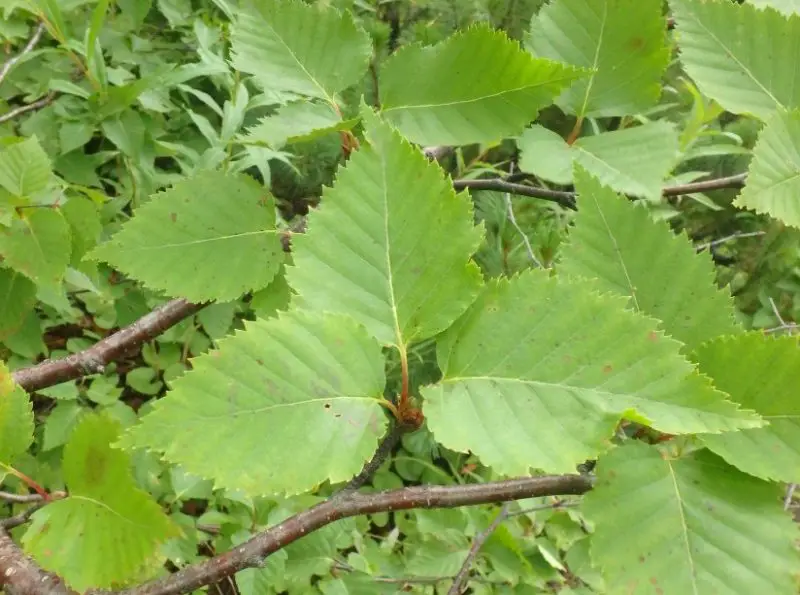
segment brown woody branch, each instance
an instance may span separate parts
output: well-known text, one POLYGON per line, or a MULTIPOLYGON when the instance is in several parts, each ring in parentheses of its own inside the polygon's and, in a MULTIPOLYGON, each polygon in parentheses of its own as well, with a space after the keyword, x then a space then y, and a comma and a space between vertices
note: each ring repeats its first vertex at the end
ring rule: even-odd
POLYGON ((7 122, 27 112, 43 108, 51 103, 57 97, 56 93, 52 92, 47 95, 29 104, 26 104, 13 109, 0 116, 0 124, 7 122))
POLYGON ((509 504, 505 503, 499 512, 487 528, 482 532, 476 535, 473 541, 467 556, 448 591, 448 595, 461 595, 468 581, 470 569, 481 548, 486 541, 503 521, 508 517, 509 509, 509 504))
MULTIPOLYGON (((451 486, 419 486, 368 494, 352 493, 339 497, 335 497, 299 513, 264 531, 230 551, 184 568, 173 574, 117 593, 121 595, 180 595, 191 592, 206 585, 213 584, 243 569, 261 567, 268 556, 306 535, 338 520, 359 515, 400 510, 446 508, 483 504, 554 495, 580 495, 591 489, 593 480, 587 475, 564 475, 523 478, 479 484, 451 486)), ((105 595, 107 591, 93 590, 88 595, 105 595)))
POLYGON ((66 586, 60 578, 53 574, 43 570, 22 551, 14 542, 4 528, 0 528, 0 590, 7 595, 75 595, 66 586))

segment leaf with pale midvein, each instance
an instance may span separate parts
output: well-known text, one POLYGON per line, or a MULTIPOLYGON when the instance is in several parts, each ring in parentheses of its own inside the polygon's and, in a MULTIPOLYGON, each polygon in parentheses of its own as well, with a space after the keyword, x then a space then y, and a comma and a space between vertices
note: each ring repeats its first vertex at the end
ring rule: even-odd
POLYGON ((15 218, 10 227, 0 227, 0 253, 6 266, 24 275, 40 286, 59 287, 68 266, 71 254, 71 236, 69 226, 61 213, 56 208, 43 207, 26 210, 20 218, 15 218))
POLYGON ((683 66, 703 93, 716 101, 728 111, 738 114, 752 114, 764 120, 778 110, 800 107, 800 86, 794 82, 800 78, 800 44, 796 43, 800 36, 800 16, 794 15, 788 17, 771 8, 759 9, 749 4, 738 4, 727 1, 669 0, 676 22, 678 45, 683 66))
POLYGON ((438 338, 437 358, 444 376, 440 383, 423 389, 425 417, 437 440, 456 451, 470 450, 499 472, 511 475, 537 468, 553 473, 573 470, 575 464, 606 449, 617 419, 622 415, 649 422, 654 428, 670 433, 714 432, 761 425, 760 418, 749 412, 741 411, 695 372, 691 363, 679 353, 681 344, 656 330, 658 321, 626 309, 625 297, 598 294, 594 282, 577 279, 556 279, 541 271, 529 271, 511 280, 492 281, 465 314, 438 338))
POLYGON ((371 45, 369 35, 356 24, 349 12, 341 13, 329 6, 309 5, 297 0, 261 0, 246 3, 232 27, 231 37, 233 66, 239 71, 254 75, 264 88, 271 91, 288 92, 333 101, 334 94, 356 83, 366 70, 371 52, 371 45))
POLYGON ((678 161, 679 153, 678 135, 673 125, 660 120, 635 127, 580 138, 570 146, 554 132, 537 125, 532 126, 523 133, 518 143, 522 154, 520 165, 522 170, 559 184, 570 184, 573 180, 570 163, 577 163, 615 190, 622 193, 657 200, 661 195, 664 180, 678 161))
POLYGON ((104 261, 151 288, 194 301, 237 299, 246 292, 264 288, 271 282, 284 260, 284 254, 275 226, 274 201, 268 191, 248 176, 214 171, 202 171, 157 194, 135 211, 135 215, 107 242, 96 247, 88 257, 104 261))
MULTIPOLYGON (((31 400, 23 389, 15 383, 10 372, 4 362, 0 361, 0 463, 11 465, 16 457, 26 452, 33 441, 34 421, 31 400)), ((0 479, 2 479, 2 468, 0 468, 0 479)))
POLYGON ((287 282, 299 295, 294 299, 305 307, 349 315, 363 324, 381 343, 401 346, 433 336, 448 327, 472 302, 481 284, 480 271, 470 258, 480 244, 483 230, 473 224, 472 204, 466 192, 457 194, 445 173, 370 111, 364 111, 369 145, 364 144, 340 171, 333 189, 324 189, 321 208, 308 216, 308 232, 293 238, 294 266, 287 267, 287 282))
POLYGON ((705 343, 696 350, 694 357, 703 372, 712 377, 716 386, 728 393, 733 401, 760 414, 770 424, 764 427, 714 435, 701 435, 701 439, 709 448, 742 471, 764 479, 793 482, 800 478, 800 377, 800 344, 795 336, 771 337, 756 332, 734 337, 724 337, 705 343))
POLYGON ((675 235, 666 222, 653 220, 648 211, 616 194, 581 167, 575 166, 575 186, 580 207, 569 235, 569 241, 561 250, 558 272, 597 280, 601 289, 630 297, 630 307, 662 321, 664 331, 691 349, 716 336, 741 332, 735 321, 735 311, 731 295, 716 286, 714 265, 708 253, 698 254, 687 237, 675 235))
POLYGON ((580 117, 604 117, 628 115, 646 110, 657 102, 661 93, 661 77, 669 62, 670 52, 666 36, 666 23, 662 10, 662 0, 555 0, 544 5, 538 14, 533 17, 526 41, 527 47, 537 56, 589 69, 591 74, 573 85, 563 93, 557 102, 564 110, 580 117))
POLYGON ((49 157, 38 141, 36 137, 31 137, 20 142, 8 145, 0 151, 0 186, 4 188, 9 192, 18 197, 28 197, 46 189, 52 180, 52 168, 49 157))
POLYGON ((64 450, 63 471, 69 497, 55 501, 33 514, 31 524, 22 538, 23 549, 46 569, 58 573, 74 591, 83 592, 92 587, 107 588, 141 576, 142 571, 158 568, 158 546, 177 533, 177 529, 152 497, 137 486, 131 471, 131 461, 126 453, 110 446, 119 436, 119 424, 105 415, 86 415, 75 429, 64 450))
POLYGON ((351 128, 358 120, 343 121, 340 113, 336 112, 330 104, 324 103, 312 103, 305 101, 300 101, 281 106, 275 113, 260 120, 258 124, 248 130, 245 138, 247 142, 263 143, 272 148, 279 149, 288 144, 305 141, 309 141, 328 133, 351 128))
POLYGON ((750 164, 746 185, 734 204, 739 207, 751 209, 759 213, 766 213, 780 220, 785 224, 800 228, 800 110, 795 110, 788 113, 778 113, 771 117, 760 134, 753 150, 753 158, 750 164))
POLYGON ((569 84, 584 75, 584 71, 544 59, 535 59, 502 32, 481 24, 457 33, 435 46, 409 45, 399 50, 387 60, 381 72, 381 103, 383 116, 405 136, 414 142, 427 145, 459 145, 493 141, 519 134, 525 126, 569 84))
POLYGON ((797 570, 797 554, 793 545, 798 536, 797 528, 781 505, 781 487, 743 474, 706 450, 678 458, 650 446, 634 443, 616 449, 598 460, 596 485, 584 498, 582 509, 595 526, 591 541, 592 559, 602 569, 609 594, 651 593, 704 595, 714 593, 750 595, 761 594, 787 594, 796 592, 792 576, 797 570))
POLYGON ((213 480, 219 488, 239 489, 253 496, 303 493, 325 481, 341 482, 354 476, 374 451, 387 425, 381 401, 385 385, 384 362, 380 346, 361 327, 346 317, 289 311, 271 319, 245 323, 245 330, 220 341, 219 349, 193 359, 193 370, 174 380, 172 389, 144 419, 120 440, 124 448, 144 447, 162 453, 166 460, 184 467, 187 472, 213 480))

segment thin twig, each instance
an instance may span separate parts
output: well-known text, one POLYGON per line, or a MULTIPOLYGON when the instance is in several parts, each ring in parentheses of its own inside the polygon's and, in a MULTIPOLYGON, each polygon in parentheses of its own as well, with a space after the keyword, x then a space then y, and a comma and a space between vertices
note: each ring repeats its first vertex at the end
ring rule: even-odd
POLYGON ((0 124, 7 122, 27 112, 42 108, 50 104, 56 98, 57 94, 52 92, 47 95, 29 104, 23 105, 11 110, 0 116, 0 124))
POLYGON ((43 500, 42 496, 38 494, 15 494, 13 493, 0 491, 0 500, 12 503, 31 503, 38 502, 43 500))
MULTIPOLYGON (((447 508, 502 502, 535 497, 583 494, 592 488, 592 479, 584 475, 565 475, 522 478, 488 483, 451 486, 417 486, 369 494, 354 492, 339 498, 332 498, 297 514, 262 532, 228 552, 183 568, 175 573, 119 592, 118 595, 180 595, 217 582, 243 569, 261 567, 266 557, 314 531, 341 519, 365 514, 422 508, 426 509, 447 508)), ((99 595, 108 591, 92 590, 89 594, 99 595)))
POLYGON ((13 516, 4 519, 0 519, 0 528, 7 530, 11 529, 26 523, 35 512, 48 504, 45 500, 40 500, 23 511, 13 516))
POLYGON ((449 153, 453 148, 449 146, 444 145, 442 146, 431 146, 421 149, 427 158, 433 161, 437 161, 449 153))
MULTIPOLYGON (((379 575, 377 576, 370 575, 369 579, 377 583, 405 585, 419 584, 420 585, 433 585, 442 582, 454 580, 455 576, 408 576, 396 577, 379 575)), ((493 580, 482 577, 472 576, 469 581, 473 582, 491 585, 509 585, 509 581, 493 580)), ((335 570, 350 572, 355 572, 358 570, 350 565, 336 559, 333 566, 335 570)))
POLYGON ((391 454, 394 448, 398 443, 405 432, 408 428, 402 424, 397 423, 391 429, 381 442, 373 456, 364 466, 359 474, 352 479, 338 492, 333 497, 338 498, 356 491, 368 482, 384 462, 391 454))
POLYGON ((792 502, 794 493, 797 486, 797 483, 792 483, 787 486, 787 491, 784 500, 784 510, 788 510, 792 502))
POLYGON ((461 595, 466 585, 470 573, 470 569, 480 550, 485 542, 503 521, 507 518, 509 509, 509 504, 507 501, 501 508, 499 512, 487 528, 482 532, 475 536, 468 553, 448 592, 448 595, 461 595))
POLYGON ((510 512, 507 515, 509 518, 547 510, 556 510, 568 508, 577 507, 579 503, 577 502, 560 500, 550 504, 544 504, 530 507, 516 511, 510 512))
POLYGON ((704 250, 709 249, 734 240, 745 238, 763 236, 767 232, 763 231, 758 231, 754 232, 737 232, 716 240, 702 244, 696 245, 696 251, 701 252, 704 250))
MULTIPOLYGON (((504 195, 504 199, 508 218, 512 225, 522 238, 525 247, 529 258, 534 264, 536 266, 540 268, 545 268, 536 256, 534 252, 527 236, 518 224, 514 212, 511 198, 511 194, 507 192, 504 195)), ((512 165, 512 169, 510 173, 513 175, 513 163, 512 165)))
POLYGON ((0 84, 1 84, 15 65, 27 54, 32 51, 39 41, 45 28, 44 23, 39 23, 30 39, 21 51, 7 60, 0 69, 0 84))
POLYGON ((128 326, 103 339, 87 349, 57 360, 46 360, 33 366, 15 371, 12 375, 15 382, 28 392, 32 392, 84 376, 102 372, 107 364, 120 358, 138 348, 142 343, 151 340, 179 322, 200 310, 205 305, 191 303, 183 299, 176 299, 160 306, 128 326))

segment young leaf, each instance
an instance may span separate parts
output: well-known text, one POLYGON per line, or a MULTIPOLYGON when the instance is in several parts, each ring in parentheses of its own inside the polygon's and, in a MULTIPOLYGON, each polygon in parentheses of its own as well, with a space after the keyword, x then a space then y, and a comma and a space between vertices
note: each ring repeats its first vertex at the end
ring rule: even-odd
POLYGON ((62 215, 57 209, 46 207, 37 207, 25 211, 23 217, 14 219, 10 228, 0 228, 0 254, 5 260, 5 265, 26 276, 38 285, 54 287, 60 285, 70 260, 71 251, 70 228, 62 215))
POLYGON ((253 74, 266 90, 286 92, 324 99, 332 104, 334 94, 356 83, 366 70, 371 52, 369 35, 355 23, 349 13, 342 14, 330 7, 308 5, 298 0, 261 0, 247 3, 232 27, 232 58, 234 67, 242 72, 253 74))
POLYGON ((736 3, 719 0, 671 0, 670 4, 676 20, 681 60, 686 70, 702 92, 731 112, 738 114, 752 114, 764 120, 778 110, 800 107, 800 86, 794 83, 800 76, 800 44, 795 43, 800 36, 800 15, 784 16, 770 8, 761 10, 748 3, 736 3), (769 42, 768 51, 764 51, 764 40, 769 42))
POLYGON ((788 113, 779 113, 770 118, 759 136, 753 151, 753 159, 750 165, 746 186, 734 204, 741 208, 749 208, 761 213, 766 213, 780 220, 785 224, 800 228, 800 110, 795 110, 788 113))
POLYGON ((724 337, 707 343, 699 347, 694 356, 702 371, 712 377, 716 386, 728 393, 733 401, 760 414, 770 424, 765 427, 713 435, 700 435, 703 442, 714 452, 746 473, 765 479, 792 482, 800 476, 800 400, 796 397, 800 383, 800 345, 795 337, 768 337, 756 332, 736 337, 724 337))
POLYGON ((36 295, 37 289, 35 284, 23 275, 12 270, 0 268, 0 341, 4 341, 8 337, 16 332, 22 325, 26 317, 33 309, 36 302, 36 295))
POLYGON ((23 547, 45 568, 57 573, 75 590, 82 592, 91 587, 110 587, 135 577, 154 559, 158 545, 177 533, 176 528, 151 497, 136 486, 130 470, 130 460, 126 454, 111 447, 119 432, 118 423, 102 415, 86 415, 77 426, 64 450, 63 471, 70 497, 51 503, 33 514, 31 524, 22 538, 23 547))
POLYGON ((591 542, 593 560, 603 571, 609 593, 682 593, 689 594, 726 593, 748 595, 759 593, 793 593, 795 588, 792 576, 797 567, 797 556, 793 543, 797 537, 797 530, 788 514, 781 510, 780 487, 743 474, 707 452, 676 458, 640 443, 631 443, 600 458, 597 485, 584 497, 583 510, 596 526, 591 542))
POLYGON ((456 194, 444 173, 371 112, 365 112, 369 146, 363 145, 340 171, 334 188, 324 190, 321 210, 310 214, 308 232, 294 238, 294 266, 287 267, 287 280, 305 307, 346 314, 361 322, 381 343, 402 346, 434 335, 448 327, 472 302, 481 284, 480 271, 469 259, 480 243, 482 230, 474 226, 471 204, 467 193, 456 194))
POLYGON ((692 349, 712 337, 739 332, 732 300, 729 294, 717 288, 713 263, 707 254, 697 254, 688 238, 676 236, 666 222, 653 220, 648 212, 616 194, 580 167, 575 167, 575 185, 580 206, 567 245, 562 248, 559 272, 597 280, 602 290, 629 296, 631 308, 663 321, 663 330, 692 349))
POLYGON ((282 106, 272 115, 262 119, 255 127, 249 129, 245 141, 250 142, 256 142, 263 143, 274 149, 281 149, 284 145, 302 141, 308 141, 333 131, 349 129, 355 124, 356 120, 344 121, 331 105, 326 103, 312 103, 305 101, 299 101, 282 106))
POLYGON ((35 137, 31 137, 23 141, 8 145, 0 151, 0 185, 15 196, 22 197, 28 197, 47 188, 52 178, 52 170, 50 159, 35 137))
POLYGON ((592 74, 576 83, 564 92, 557 102, 564 110, 581 118, 620 116, 641 112, 652 106, 659 99, 661 92, 661 77, 669 62, 670 50, 666 41, 666 22, 662 12, 662 0, 556 0, 545 5, 533 19, 526 41, 528 47, 537 56, 589 69, 592 74))
POLYGON ((375 450, 387 424, 381 403, 385 382, 383 357, 379 345, 360 327, 345 317, 291 312, 273 318, 246 323, 246 330, 220 341, 219 349, 194 359, 193 370, 173 381, 173 389, 155 405, 154 410, 122 438, 121 443, 126 448, 144 447, 164 453, 165 459, 200 477, 213 479, 218 487, 240 489, 251 495, 297 494, 308 490, 325 481, 339 482, 353 477, 375 450))
POLYGON ((741 411, 692 372, 693 367, 679 352, 680 344, 656 331, 656 320, 626 310, 624 298, 597 294, 595 283, 576 279, 558 280, 544 272, 529 271, 509 281, 501 280, 490 283, 469 310, 439 338, 437 357, 444 376, 439 384, 423 389, 425 417, 436 438, 447 447, 459 451, 471 450, 500 473, 511 475, 527 473, 532 467, 554 473, 572 471, 576 464, 605 450, 618 418, 634 409, 659 430, 670 433, 725 430, 762 425, 757 416, 741 411))
POLYGON ((657 200, 661 195, 663 182, 677 162, 679 145, 677 132, 670 123, 658 121, 639 126, 580 138, 570 146, 557 134, 538 125, 533 126, 525 131, 519 140, 519 146, 522 152, 521 169, 560 184, 568 184, 573 182, 571 163, 577 163, 616 191, 657 200))
POLYGON ((409 45, 398 51, 387 60, 381 72, 381 103, 383 116, 413 142, 429 145, 459 145, 492 141, 519 134, 527 123, 536 118, 539 110, 550 103, 568 85, 584 73, 569 66, 542 59, 534 59, 503 33, 484 25, 476 25, 432 47, 409 45))
MULTIPOLYGON (((27 451, 33 441, 34 421, 33 411, 30 399, 24 390, 15 383, 5 363, 0 362, 0 463, 12 464, 15 458, 27 451)), ((0 479, 2 476, 2 468, 0 468, 0 479)))
POLYGON ((275 228, 275 214, 272 197, 267 190, 246 175, 235 175, 212 171, 203 171, 174 185, 171 189, 157 194, 137 210, 134 217, 109 241, 96 247, 88 257, 105 261, 151 288, 199 302, 209 300, 235 300, 246 292, 266 287, 273 279, 284 259, 282 247, 275 228))

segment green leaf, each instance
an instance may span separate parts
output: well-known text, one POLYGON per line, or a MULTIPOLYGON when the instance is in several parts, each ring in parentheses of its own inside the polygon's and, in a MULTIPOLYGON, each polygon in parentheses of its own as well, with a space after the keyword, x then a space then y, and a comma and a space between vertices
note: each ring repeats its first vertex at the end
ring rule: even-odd
POLYGON ((381 95, 382 115, 413 142, 429 145, 458 145, 494 141, 519 134, 525 126, 569 84, 582 76, 583 72, 566 65, 532 57, 502 32, 481 24, 457 33, 436 46, 407 45, 387 59, 381 73, 381 95))
POLYGON ((108 242, 97 247, 89 254, 90 258, 103 260, 151 288, 199 302, 209 300, 226 301, 236 299, 246 292, 266 287, 273 279, 284 259, 282 247, 275 228, 275 214, 272 197, 267 190, 247 176, 205 171, 177 183, 171 189, 155 195, 135 212, 135 216, 108 242))
POLYGON ((0 268, 0 341, 4 341, 19 330, 28 314, 33 311, 36 300, 36 285, 24 276, 12 270, 0 268))
POLYGON ((342 14, 330 7, 312 6, 297 0, 261 0, 257 2, 248 2, 234 23, 231 34, 233 66, 239 71, 254 75, 264 88, 271 91, 287 92, 324 99, 332 104, 334 94, 356 83, 366 70, 371 52, 369 35, 355 23, 350 13, 342 14))
POLYGON ((564 92, 557 102, 564 110, 581 118, 620 116, 642 112, 655 104, 661 95, 661 77, 671 59, 666 37, 666 22, 662 12, 662 0, 556 0, 544 5, 532 21, 526 41, 528 48, 537 56, 585 68, 593 72, 590 76, 577 82, 564 92))
POLYGON ((800 345, 796 337, 771 337, 754 332, 736 337, 724 337, 704 344, 695 352, 695 359, 704 373, 712 377, 716 386, 728 393, 733 401, 762 415, 770 423, 766 427, 712 435, 700 435, 703 442, 713 451, 732 465, 751 475, 765 479, 792 482, 800 478, 800 402, 797 398, 797 391, 800 386, 800 345))
POLYGON ((673 125, 662 120, 639 126, 580 138, 570 146, 558 134, 539 125, 535 125, 525 131, 519 140, 519 147, 522 153, 520 164, 522 170, 559 184, 566 185, 573 182, 572 164, 577 163, 616 191, 655 200, 660 198, 664 180, 678 161, 679 151, 678 135, 673 125))
POLYGON ((0 254, 5 260, 5 265, 26 276, 38 285, 55 287, 60 285, 70 260, 71 250, 71 243, 69 226, 60 212, 54 208, 44 207, 25 209, 23 217, 15 219, 10 228, 0 228, 0 254))
POLYGON ((31 524, 22 538, 23 547, 45 568, 60 575, 73 589, 82 592, 91 587, 110 587, 136 577, 155 560, 158 545, 177 533, 170 520, 151 497, 136 486, 130 471, 130 460, 126 454, 111 447, 120 432, 117 423, 101 415, 85 415, 76 428, 64 451, 63 472, 70 497, 52 503, 33 514, 31 524))
POLYGON ((425 417, 437 440, 452 450, 474 452, 482 461, 504 475, 526 474, 531 468, 552 472, 573 472, 576 464, 607 449, 617 421, 622 414, 633 416, 632 409, 649 419, 651 426, 668 433, 724 430, 761 425, 756 416, 741 411, 693 372, 693 367, 679 352, 680 344, 655 330, 656 321, 625 309, 625 298, 597 294, 594 283, 575 279, 559 280, 542 271, 529 271, 509 281, 492 281, 467 312, 439 338, 437 358, 444 377, 438 385, 423 388, 425 417))
POLYGON ((25 140, 6 146, 0 153, 0 185, 15 196, 22 197, 29 197, 47 188, 52 178, 52 169, 49 157, 34 136, 25 140))
POLYGON ((794 83, 800 76, 800 44, 794 43, 800 36, 800 16, 785 17, 773 9, 761 10, 747 3, 738 4, 727 1, 671 0, 670 4, 676 21, 681 60, 685 69, 705 95, 716 101, 728 111, 738 114, 752 114, 764 120, 778 110, 800 107, 800 86, 794 83), (763 40, 769 40, 769 51, 764 51, 763 40))
POLYGON ((692 348, 715 336, 738 333, 732 296, 716 287, 714 265, 708 253, 697 254, 693 244, 684 236, 675 236, 667 222, 653 220, 648 210, 617 195, 577 165, 575 173, 575 185, 580 207, 570 231, 568 244, 562 248, 558 272, 597 280, 599 288, 629 297, 629 305, 635 310, 661 320, 666 333, 692 348))
POLYGON ((683 457, 674 457, 638 442, 613 451, 599 460, 596 486, 584 497, 583 510, 596 526, 591 539, 592 554, 596 565, 602 568, 610 594, 636 593, 695 594, 726 593, 748 595, 759 593, 793 593, 796 589, 791 575, 797 570, 797 555, 793 543, 797 538, 797 529, 790 516, 781 510, 780 488, 741 473, 706 451, 683 457))
POLYGON ((312 140, 330 132, 352 128, 356 120, 343 121, 340 115, 329 104, 300 101, 281 106, 275 114, 262 119, 259 124, 249 130, 245 140, 249 142, 263 143, 276 150, 287 144, 312 140))
POLYGON ((354 476, 373 452, 388 423, 380 405, 385 383, 384 362, 380 347, 363 329, 344 317, 290 312, 276 318, 245 323, 246 330, 220 341, 220 349, 193 359, 193 370, 173 381, 173 390, 155 404, 154 409, 120 441, 125 448, 144 447, 164 453, 165 459, 200 477, 213 479, 218 487, 240 489, 251 495, 294 494, 304 492, 327 480, 338 483, 354 476))
POLYGON ((26 452, 33 442, 34 418, 31 401, 25 391, 15 383, 10 372, 4 363, 0 360, 0 462, 8 465, 12 464, 16 458, 26 452))
POLYGON ((796 0, 748 0, 749 3, 760 8, 772 7, 787 16, 796 15, 800 14, 800 3, 796 0))
POLYGON ((474 298, 481 284, 480 271, 469 260, 481 241, 482 230, 474 226, 471 204, 467 192, 456 194, 444 172, 370 112, 366 112, 368 145, 364 144, 339 172, 333 189, 325 188, 321 208, 309 215, 308 232, 293 238, 294 266, 287 267, 287 282, 299 295, 294 299, 305 307, 347 314, 363 324, 381 343, 402 346, 430 337, 447 328, 467 307, 474 298))
POLYGON ((744 189, 734 204, 739 207, 751 209, 759 213, 766 213, 780 220, 785 224, 800 228, 800 111, 796 110, 789 113, 779 113, 770 118, 760 134, 753 151, 753 158, 750 164, 747 181, 744 189))

